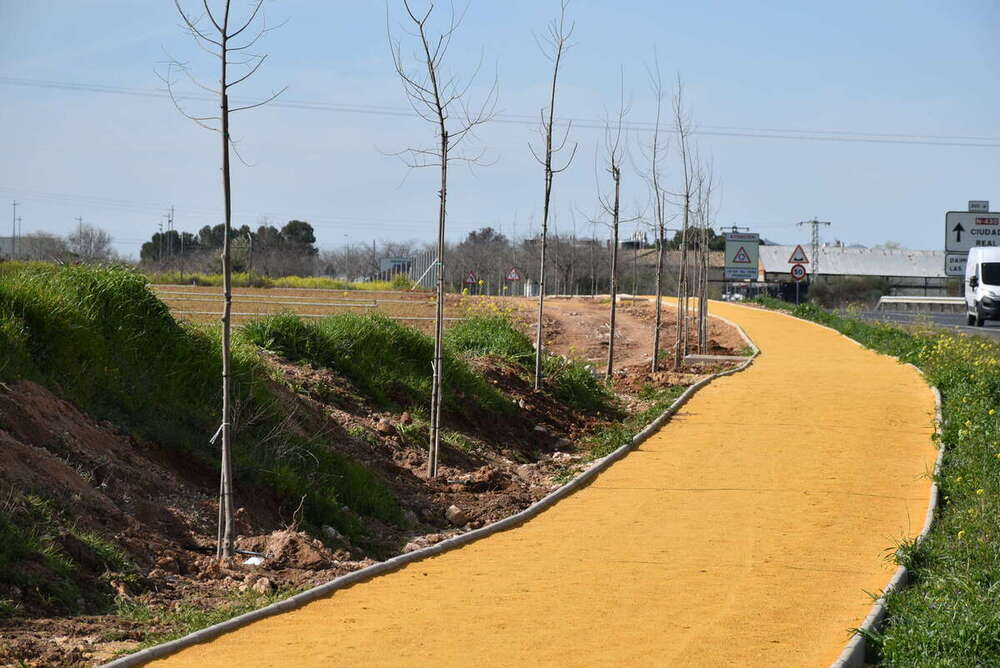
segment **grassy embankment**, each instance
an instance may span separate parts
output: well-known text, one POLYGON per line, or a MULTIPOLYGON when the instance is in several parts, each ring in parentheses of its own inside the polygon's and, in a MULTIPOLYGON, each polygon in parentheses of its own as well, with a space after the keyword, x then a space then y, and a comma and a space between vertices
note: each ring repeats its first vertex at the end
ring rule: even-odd
MULTIPOLYGON (((206 442, 217 427, 221 366, 218 328, 177 322, 149 289, 145 277, 128 270, 8 263, 0 265, 0 381, 34 380, 81 407, 94 418, 107 420, 207 468, 216 468, 217 451, 206 442)), ((280 375, 258 354, 261 347, 279 352, 293 360, 327 367, 348 378, 369 401, 386 408, 423 410, 430 382, 431 339, 381 315, 340 315, 309 323, 283 313, 252 322, 234 336, 235 462, 238 488, 267 492, 292 509, 305 496, 304 518, 309 526, 330 524, 356 539, 364 535, 355 513, 399 524, 402 512, 382 481, 363 467, 330 449, 322 440, 289 435, 282 425, 288 416, 275 387, 280 375)), ((105 610, 112 600, 109 586, 86 591, 78 569, 60 544, 60 536, 72 532, 104 560, 107 571, 119 578, 134 567, 111 540, 76 528, 70 501, 51 490, 0 489, 0 585, 14 585, 47 602, 53 614, 105 610)), ((521 365, 527 373, 533 353, 530 341, 502 315, 469 320, 449 334, 445 366, 448 382, 445 411, 502 416, 516 409, 511 401, 476 373, 464 358, 493 353, 521 365)), ((545 365, 555 394, 579 410, 614 412, 614 396, 579 364, 548 357, 545 365)), ((11 613, 11 603, 0 600, 0 614, 11 613)))
POLYGON ((943 421, 941 440, 946 448, 938 481, 941 494, 940 511, 926 540, 918 546, 911 543, 899 545, 895 558, 912 572, 914 585, 888 596, 888 623, 882 631, 870 637, 888 666, 951 666, 1000 665, 1000 452, 1000 343, 985 338, 919 327, 904 328, 831 314, 813 305, 793 306, 768 298, 760 303, 831 327, 873 349, 916 365, 941 392, 943 421))
MULTIPOLYGON (((217 429, 221 367, 220 341, 217 329, 176 322, 167 309, 149 290, 144 277, 128 270, 15 263, 0 264, 0 381, 33 380, 71 401, 97 419, 120 425, 139 437, 186 456, 206 467, 215 467, 216 452, 207 439, 217 429)), ((292 509, 305 496, 304 520, 314 526, 329 524, 354 537, 364 536, 356 515, 342 511, 344 505, 356 513, 395 523, 401 522, 401 510, 383 482, 363 467, 330 449, 322 440, 288 435, 279 428, 287 417, 273 388, 272 373, 253 344, 239 335, 234 342, 234 387, 236 411, 234 459, 239 487, 265 491, 292 509)), ((13 585, 48 603, 53 611, 76 612, 97 610, 106 599, 84 590, 76 568, 58 542, 60 534, 74 533, 105 559, 109 571, 127 568, 112 542, 76 529, 70 501, 44 490, 0 490, 0 584, 13 585)), ((10 604, 0 602, 0 613, 9 611, 10 604)))
MULTIPOLYGON (((325 277, 302 277, 298 276, 270 277, 242 272, 234 272, 232 282, 234 287, 318 289, 375 291, 409 290, 412 284, 407 277, 402 275, 390 281, 353 282, 325 277)), ((152 273, 147 275, 150 283, 159 284, 195 285, 206 287, 212 286, 221 287, 223 283, 223 274, 182 273, 176 271, 152 273)))

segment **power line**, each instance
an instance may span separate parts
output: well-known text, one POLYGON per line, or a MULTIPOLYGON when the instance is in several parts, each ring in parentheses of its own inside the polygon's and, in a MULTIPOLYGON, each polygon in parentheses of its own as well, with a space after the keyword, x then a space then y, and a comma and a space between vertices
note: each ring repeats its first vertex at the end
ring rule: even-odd
MULTIPOLYGON (((28 190, 0 186, 0 193, 14 193, 22 199, 72 205, 81 204, 97 208, 103 208, 140 211, 162 211, 166 206, 160 203, 141 202, 102 197, 28 190)), ((362 223, 394 228, 414 228, 435 223, 433 219, 394 219, 344 216, 330 216, 297 211, 294 215, 309 222, 315 227, 338 227, 346 223, 362 223)), ((193 208, 182 208, 181 213, 190 217, 221 219, 221 211, 193 208)), ((272 212, 235 212, 235 216, 242 220, 265 218, 282 219, 285 215, 272 212)), ((483 221, 457 220, 453 224, 460 228, 467 228, 493 226, 495 222, 483 221)))
MULTIPOLYGON (((814 129, 760 128, 736 126, 700 126, 694 133, 705 136, 861 143, 873 143, 1000 148, 1000 137, 955 135, 906 134, 814 129)), ((6 77, 0 77, 0 84, 15 86, 57 89, 164 99, 170 98, 165 89, 135 88, 98 84, 6 77)), ((408 108, 360 104, 343 104, 319 101, 278 99, 270 102, 269 106, 305 110, 414 118, 414 112, 408 108)), ((555 124, 564 126, 570 124, 578 128, 604 130, 604 120, 589 118, 560 118, 555 124)), ((534 116, 498 113, 493 118, 493 122, 536 126, 538 121, 534 116)), ((632 131, 651 132, 656 128, 652 122, 631 121, 622 126, 632 131)), ((178 100, 214 102, 214 97, 198 94, 176 94, 178 100)), ((258 102, 255 98, 235 96, 230 100, 243 104, 258 102)), ((661 132, 672 132, 672 128, 661 128, 661 132)))

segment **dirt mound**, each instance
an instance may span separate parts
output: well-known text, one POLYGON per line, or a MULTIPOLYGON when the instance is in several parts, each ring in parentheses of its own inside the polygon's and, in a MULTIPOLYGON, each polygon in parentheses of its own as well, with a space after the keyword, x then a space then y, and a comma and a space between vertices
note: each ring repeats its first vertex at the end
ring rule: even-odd
POLYGON ((242 538, 238 542, 238 549, 263 554, 264 566, 273 569, 290 568, 308 570, 319 570, 331 567, 336 560, 335 555, 320 541, 303 532, 284 529, 266 535, 242 538))

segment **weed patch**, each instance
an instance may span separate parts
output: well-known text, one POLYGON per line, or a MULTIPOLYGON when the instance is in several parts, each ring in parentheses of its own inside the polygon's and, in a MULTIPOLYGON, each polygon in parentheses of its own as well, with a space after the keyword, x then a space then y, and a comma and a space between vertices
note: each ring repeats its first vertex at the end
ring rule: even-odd
MULTIPOLYGON (((433 340, 418 331, 380 314, 339 314, 310 323, 288 312, 255 320, 245 325, 242 331, 246 340, 295 362, 304 362, 336 371, 347 378, 362 392, 384 407, 394 409, 415 407, 423 404, 430 393, 433 340)), ((473 407, 481 411, 504 414, 512 411, 512 403, 471 370, 464 360, 446 350, 444 365, 446 390, 443 400, 444 409, 454 415, 473 407)))

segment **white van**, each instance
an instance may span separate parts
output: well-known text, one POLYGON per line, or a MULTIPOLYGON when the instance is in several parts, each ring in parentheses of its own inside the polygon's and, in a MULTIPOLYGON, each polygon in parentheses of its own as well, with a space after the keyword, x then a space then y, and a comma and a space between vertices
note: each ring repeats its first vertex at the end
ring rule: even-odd
POLYGON ((1000 247, 973 247, 969 252, 967 261, 964 290, 967 308, 967 321, 969 325, 983 326, 985 320, 1000 320, 1000 247))

